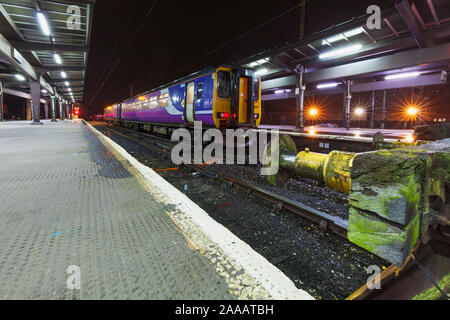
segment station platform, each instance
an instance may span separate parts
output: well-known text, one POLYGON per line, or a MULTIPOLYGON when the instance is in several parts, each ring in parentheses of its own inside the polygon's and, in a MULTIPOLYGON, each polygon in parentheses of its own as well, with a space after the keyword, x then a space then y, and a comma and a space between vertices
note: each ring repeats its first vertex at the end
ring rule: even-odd
POLYGON ((31 126, 28 121, 0 123, 0 299, 249 299, 313 299, 308 293, 299 289, 280 271, 224 227, 213 220, 208 214, 151 169, 141 164, 118 145, 81 120, 53 122, 45 121, 43 126, 31 126))

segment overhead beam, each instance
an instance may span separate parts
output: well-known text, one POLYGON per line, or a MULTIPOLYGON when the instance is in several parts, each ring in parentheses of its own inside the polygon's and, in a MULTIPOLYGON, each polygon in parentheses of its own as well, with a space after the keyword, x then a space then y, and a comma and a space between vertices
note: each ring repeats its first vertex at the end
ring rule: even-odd
POLYGON ((87 46, 71 45, 54 44, 24 41, 11 41, 11 43, 16 49, 26 51, 39 51, 72 52, 88 52, 89 48, 87 46))
MULTIPOLYGON (((10 89, 8 88, 4 88, 3 91, 6 94, 11 95, 22 98, 30 100, 31 99, 31 95, 27 93, 17 90, 10 89)), ((44 104, 47 102, 46 99, 40 99, 40 102, 44 104)))
POLYGON ((420 48, 429 47, 434 45, 434 41, 427 35, 423 32, 419 21, 412 8, 410 4, 407 0, 403 0, 395 5, 403 21, 406 25, 413 36, 417 44, 420 48))
POLYGON ((40 66, 36 66, 35 69, 42 73, 51 72, 56 72, 63 71, 67 72, 74 71, 85 71, 87 67, 83 66, 40 66))

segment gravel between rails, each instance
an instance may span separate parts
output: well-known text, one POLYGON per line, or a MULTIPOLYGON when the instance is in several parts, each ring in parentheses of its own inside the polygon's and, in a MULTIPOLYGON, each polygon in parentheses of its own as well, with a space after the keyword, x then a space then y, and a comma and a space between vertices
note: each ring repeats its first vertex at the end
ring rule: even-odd
MULTIPOLYGON (((370 265, 389 266, 387 262, 354 245, 334 234, 322 233, 315 224, 292 213, 282 210, 271 204, 239 189, 227 185, 188 168, 175 171, 164 171, 158 173, 201 207, 217 221, 226 227, 282 271, 300 288, 308 292, 317 299, 344 299, 364 284, 370 275, 365 272, 370 265)), ((318 183, 302 179, 292 179, 282 187, 270 187, 257 173, 256 167, 232 165, 215 165, 206 167, 211 171, 241 179, 302 202, 324 212, 347 218, 346 195, 323 187, 318 183)), ((108 130, 106 126, 94 122, 94 126, 124 148, 142 163, 154 169, 175 167, 170 160, 108 130)), ((145 138, 145 142, 149 142, 149 138, 145 138)))

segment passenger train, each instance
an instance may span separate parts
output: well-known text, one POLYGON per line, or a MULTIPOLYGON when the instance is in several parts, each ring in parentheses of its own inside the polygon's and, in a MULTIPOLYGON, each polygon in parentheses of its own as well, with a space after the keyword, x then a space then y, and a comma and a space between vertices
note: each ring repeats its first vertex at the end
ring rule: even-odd
POLYGON ((253 70, 238 67, 224 66, 202 71, 157 88, 131 99, 120 102, 104 109, 104 120, 117 124, 155 132, 163 134, 170 134, 174 127, 189 127, 196 121, 201 121, 204 128, 213 127, 221 129, 243 127, 254 128, 258 127, 261 121, 262 110, 261 101, 261 80, 253 70))

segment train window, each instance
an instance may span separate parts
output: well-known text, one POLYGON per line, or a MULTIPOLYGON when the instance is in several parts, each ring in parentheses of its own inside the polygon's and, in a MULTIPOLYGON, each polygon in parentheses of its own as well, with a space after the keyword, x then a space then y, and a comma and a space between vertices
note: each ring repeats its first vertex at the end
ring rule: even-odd
POLYGON ((154 109, 158 107, 158 101, 156 96, 154 96, 149 99, 150 100, 149 105, 150 103, 150 109, 154 109))
POLYGON ((217 82, 217 93, 219 97, 224 98, 229 98, 230 94, 230 73, 222 70, 217 73, 218 77, 217 82))
POLYGON ((259 99, 260 83, 260 82, 259 78, 255 77, 254 79, 253 77, 253 101, 257 101, 259 99))
POLYGON ((165 93, 161 95, 160 94, 159 101, 159 107, 162 108, 166 107, 168 106, 169 98, 169 93, 165 93))
POLYGON ((144 110, 148 110, 150 107, 149 99, 146 99, 144 102, 143 100, 142 107, 144 110))
POLYGON ((203 95, 203 83, 199 83, 197 84, 197 88, 196 95, 197 101, 201 100, 203 95))

